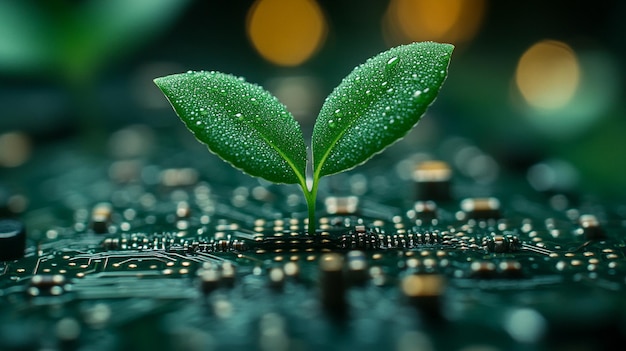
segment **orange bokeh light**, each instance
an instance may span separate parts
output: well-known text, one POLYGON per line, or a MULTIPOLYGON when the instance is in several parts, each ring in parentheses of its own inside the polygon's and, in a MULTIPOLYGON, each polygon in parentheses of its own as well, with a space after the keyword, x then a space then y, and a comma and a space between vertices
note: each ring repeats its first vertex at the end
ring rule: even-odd
POLYGON ((317 3, 313 0, 257 0, 249 10, 246 24, 248 36, 254 47, 263 58, 277 65, 286 66, 296 66, 301 64, 311 57, 321 46, 326 38, 327 26, 323 12, 317 3))
POLYGON ((575 94, 579 84, 581 69, 574 51, 565 43, 553 40, 543 40, 536 43, 526 50, 519 60, 515 76, 516 85, 527 103, 535 108, 546 109, 558 109, 568 104, 575 94))
POLYGON ((485 11, 485 0, 391 0, 383 21, 383 27, 387 42, 391 45, 415 41, 435 41, 459 44, 470 41, 476 34, 482 22, 485 11))

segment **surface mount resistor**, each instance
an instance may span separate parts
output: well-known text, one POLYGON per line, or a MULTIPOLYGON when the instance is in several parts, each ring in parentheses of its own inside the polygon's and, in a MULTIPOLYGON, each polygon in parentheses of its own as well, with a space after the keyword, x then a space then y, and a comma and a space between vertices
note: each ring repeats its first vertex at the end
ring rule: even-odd
POLYGON ((461 209, 465 214, 467 218, 478 219, 497 219, 501 217, 500 208, 500 202, 497 198, 491 197, 485 198, 469 198, 462 200, 460 205, 461 209))
POLYGON ((338 215, 347 215, 354 214, 358 211, 359 199, 357 196, 348 196, 342 197, 330 196, 325 199, 325 206, 327 214, 338 215))
POLYGON ((60 295, 65 292, 66 277, 60 274, 39 274, 33 276, 30 281, 29 287, 26 291, 28 295, 33 296, 38 296, 43 294, 50 295, 60 295))

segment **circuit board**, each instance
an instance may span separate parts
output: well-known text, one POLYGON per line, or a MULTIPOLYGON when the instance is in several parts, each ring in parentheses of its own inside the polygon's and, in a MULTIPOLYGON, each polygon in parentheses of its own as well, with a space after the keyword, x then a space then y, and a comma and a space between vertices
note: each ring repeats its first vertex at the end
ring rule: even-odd
POLYGON ((623 344, 626 333, 625 278, 625 206, 607 203, 583 193, 553 191, 541 176, 550 164, 540 164, 533 177, 509 171, 466 139, 449 137, 436 147, 418 147, 402 141, 365 165, 323 180, 319 190, 317 234, 309 236, 306 203, 297 186, 269 184, 236 171, 191 139, 188 146, 158 136, 143 126, 131 126, 110 137, 108 153, 99 156, 81 149, 80 141, 59 143, 39 152, 27 166, 4 172, 0 184, 0 350, 416 350, 597 350, 623 344))

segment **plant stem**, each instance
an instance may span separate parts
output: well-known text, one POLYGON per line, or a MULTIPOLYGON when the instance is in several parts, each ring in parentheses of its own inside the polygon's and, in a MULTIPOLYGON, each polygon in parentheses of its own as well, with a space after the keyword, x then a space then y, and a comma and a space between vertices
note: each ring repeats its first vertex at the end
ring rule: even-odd
POLYGON ((306 183, 301 185, 307 204, 308 212, 308 232, 311 236, 315 235, 316 229, 316 218, 315 214, 316 201, 318 182, 314 179, 311 191, 306 187, 306 183))

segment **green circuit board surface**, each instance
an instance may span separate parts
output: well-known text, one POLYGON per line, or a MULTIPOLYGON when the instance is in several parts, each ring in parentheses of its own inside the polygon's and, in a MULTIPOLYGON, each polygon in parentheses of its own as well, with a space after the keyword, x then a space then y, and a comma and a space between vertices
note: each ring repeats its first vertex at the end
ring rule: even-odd
MULTIPOLYGON (((625 265, 626 206, 576 192, 538 191, 526 176, 500 167, 467 140, 450 137, 435 148, 417 148, 403 142, 356 170, 326 178, 320 185, 317 234, 307 235, 306 205, 298 187, 272 184, 243 175, 200 147, 185 147, 157 137, 150 152, 113 152, 100 156, 82 150, 79 141, 50 146, 21 168, 4 171, 0 179, 2 222, 23 227, 26 234, 25 253, 0 261, 0 350, 536 350, 598 350, 623 341, 626 334, 625 265)), ((132 150, 132 142, 145 137, 145 127, 131 127, 110 140, 112 149, 132 150)))

